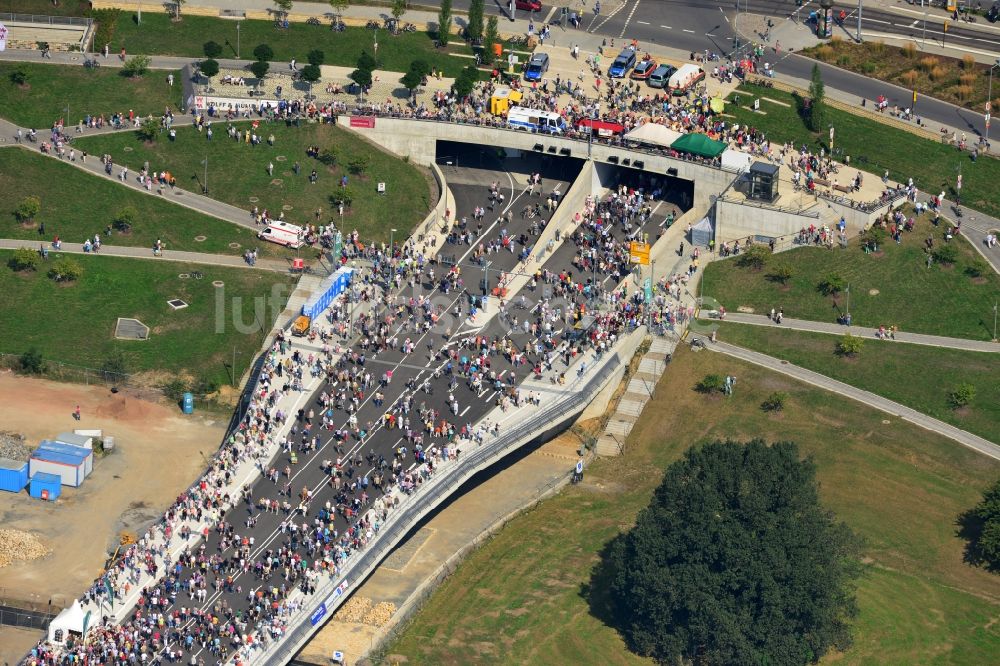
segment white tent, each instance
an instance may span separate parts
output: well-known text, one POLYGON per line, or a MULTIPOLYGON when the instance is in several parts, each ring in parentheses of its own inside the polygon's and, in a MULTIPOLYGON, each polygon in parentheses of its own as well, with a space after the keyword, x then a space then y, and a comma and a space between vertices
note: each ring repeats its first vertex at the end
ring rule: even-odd
POLYGON ((79 600, 74 600, 73 604, 58 614, 50 623, 48 629, 48 640, 55 644, 64 644, 71 635, 82 636, 89 620, 90 612, 83 610, 79 600))
POLYGON ((753 160, 753 155, 734 149, 726 149, 721 156, 721 165, 723 169, 728 169, 733 171, 742 172, 748 171, 753 160))
POLYGON ((714 236, 714 228, 712 223, 707 216, 692 227, 690 241, 692 245, 695 245, 707 247, 714 236))
POLYGON ((683 133, 675 131, 662 124, 648 122, 632 130, 625 135, 625 139, 642 143, 664 147, 668 147, 672 145, 674 141, 683 136, 683 133))

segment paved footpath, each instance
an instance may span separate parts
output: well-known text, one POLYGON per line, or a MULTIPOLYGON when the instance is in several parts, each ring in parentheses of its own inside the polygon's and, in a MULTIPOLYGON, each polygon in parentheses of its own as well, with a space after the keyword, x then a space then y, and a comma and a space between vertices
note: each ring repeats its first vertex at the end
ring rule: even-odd
MULTIPOLYGON (((783 318, 781 325, 773 322, 768 316, 740 313, 726 312, 725 321, 762 326, 840 335, 848 333, 862 337, 874 337, 878 329, 859 326, 844 326, 838 324, 788 318, 783 318)), ((921 345, 933 346, 977 352, 1000 353, 999 343, 897 331, 895 335, 895 341, 921 345)))
MULTIPOLYGON (((241 256, 170 250, 164 250, 161 257, 153 256, 151 248, 127 246, 102 245, 99 252, 84 253, 83 244, 63 242, 60 251, 53 250, 47 240, 42 244, 50 250, 50 255, 59 253, 84 254, 94 254, 102 256, 110 256, 191 263, 242 268, 251 268, 280 272, 288 272, 291 266, 287 260, 275 259, 258 259, 253 267, 246 263, 241 256)), ((23 247, 35 248, 38 241, 17 239, 0 239, 0 249, 14 250, 23 247)))
POLYGON ((995 459, 1000 460, 1000 446, 983 438, 873 393, 865 391, 826 376, 776 358, 723 342, 712 343, 706 340, 706 348, 718 353, 722 353, 789 376, 807 383, 852 399, 910 422, 918 426, 952 439, 962 445, 995 459))

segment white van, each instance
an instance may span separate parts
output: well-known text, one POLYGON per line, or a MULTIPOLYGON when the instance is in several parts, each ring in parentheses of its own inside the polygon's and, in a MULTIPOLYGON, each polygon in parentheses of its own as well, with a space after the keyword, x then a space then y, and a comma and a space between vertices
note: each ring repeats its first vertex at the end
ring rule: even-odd
POLYGON ((560 134, 564 132, 566 128, 565 121, 559 113, 518 107, 509 109, 507 120, 508 126, 517 129, 522 129, 533 132, 560 134))
POLYGON ((272 242, 281 245, 297 249, 303 245, 303 240, 305 236, 305 229, 297 225, 291 224, 287 222, 274 220, 270 222, 267 227, 258 233, 258 238, 272 242))

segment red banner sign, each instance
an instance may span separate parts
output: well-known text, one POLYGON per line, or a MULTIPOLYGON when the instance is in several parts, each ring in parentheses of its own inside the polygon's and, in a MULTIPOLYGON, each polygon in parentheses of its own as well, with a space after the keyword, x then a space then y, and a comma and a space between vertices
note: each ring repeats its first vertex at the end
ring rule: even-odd
POLYGON ((371 116, 350 116, 350 127, 371 128, 375 128, 375 117, 371 116))

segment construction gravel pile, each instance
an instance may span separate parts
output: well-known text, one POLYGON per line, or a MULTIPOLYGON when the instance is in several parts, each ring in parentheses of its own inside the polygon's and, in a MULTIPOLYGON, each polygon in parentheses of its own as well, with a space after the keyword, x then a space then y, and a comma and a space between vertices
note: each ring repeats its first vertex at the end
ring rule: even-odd
POLYGON ((395 604, 388 602, 381 602, 375 605, 370 598, 362 597, 353 597, 337 611, 334 618, 342 622, 357 623, 379 627, 384 625, 389 621, 396 611, 395 604))
POLYGON ((48 554, 52 551, 44 546, 35 535, 15 529, 0 529, 0 568, 7 566, 16 561, 28 561, 42 557, 48 554))
POLYGON ((28 445, 24 436, 18 433, 7 431, 0 431, 0 458, 5 458, 17 461, 28 461, 32 450, 28 445))

